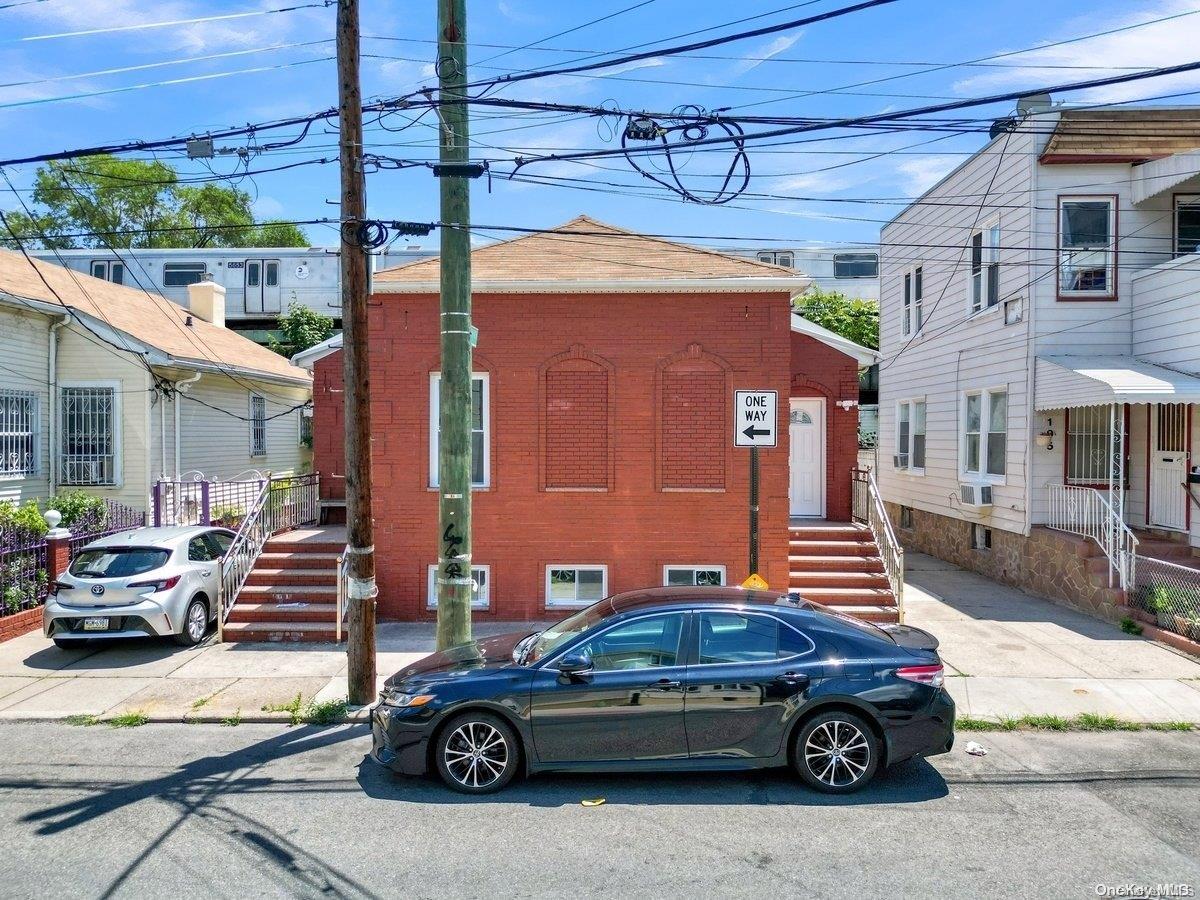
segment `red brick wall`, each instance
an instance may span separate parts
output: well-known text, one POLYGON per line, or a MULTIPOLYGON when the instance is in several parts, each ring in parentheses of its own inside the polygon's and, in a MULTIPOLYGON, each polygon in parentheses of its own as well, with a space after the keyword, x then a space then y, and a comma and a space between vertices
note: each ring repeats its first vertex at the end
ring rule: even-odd
POLYGON ((345 499, 345 470, 344 437, 342 354, 339 350, 319 360, 314 367, 313 458, 315 471, 319 474, 320 494, 323 499, 345 499))
POLYGON ((0 643, 36 630, 40 629, 42 625, 43 609, 40 607, 25 610, 9 616, 0 617, 0 643))
MULTIPOLYGON (((731 447, 730 396, 735 389, 773 389, 788 397, 794 351, 786 295, 601 295, 474 296, 474 322, 481 329, 474 370, 490 374, 490 486, 474 492, 474 563, 489 566, 491 609, 476 616, 514 619, 560 615, 545 607, 545 571, 547 564, 606 564, 609 592, 661 584, 663 565, 725 565, 729 584, 739 583, 747 573, 748 452, 731 447), (564 453, 563 433, 574 441, 564 453)), ((375 538, 382 618, 426 618, 427 567, 436 561, 437 494, 429 485, 429 376, 438 369, 437 300, 434 296, 384 295, 371 308, 375 538)), ((761 572, 774 587, 787 584, 788 457, 786 404, 780 404, 780 448, 761 453, 761 572)), ((342 468, 340 411, 322 408, 340 405, 340 354, 318 362, 314 445, 323 483, 342 468)), ((835 367, 829 374, 805 371, 815 384, 839 384, 847 358, 833 352, 814 364, 835 367)), ((854 446, 849 446, 849 462, 838 470, 838 497, 847 497, 854 446)))
POLYGON ((849 521, 851 505, 851 484, 849 473, 857 464, 858 432, 858 409, 856 404, 847 410, 837 406, 839 400, 858 402, 858 366, 856 360, 804 334, 791 333, 791 397, 821 397, 826 399, 826 518, 835 521, 849 521))

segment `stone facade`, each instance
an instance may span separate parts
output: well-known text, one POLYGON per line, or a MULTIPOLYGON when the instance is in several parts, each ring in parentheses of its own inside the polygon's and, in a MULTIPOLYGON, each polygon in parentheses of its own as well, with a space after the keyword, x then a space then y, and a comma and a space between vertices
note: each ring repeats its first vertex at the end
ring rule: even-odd
POLYGON ((905 548, 934 556, 1003 584, 1010 585, 1109 621, 1119 620, 1118 605, 1124 602, 1122 591, 1108 587, 1106 569, 1099 547, 1090 540, 1036 526, 1029 536, 991 528, 991 549, 972 548, 972 522, 940 515, 913 508, 903 516, 900 504, 886 502, 887 511, 897 529, 897 535, 905 548))

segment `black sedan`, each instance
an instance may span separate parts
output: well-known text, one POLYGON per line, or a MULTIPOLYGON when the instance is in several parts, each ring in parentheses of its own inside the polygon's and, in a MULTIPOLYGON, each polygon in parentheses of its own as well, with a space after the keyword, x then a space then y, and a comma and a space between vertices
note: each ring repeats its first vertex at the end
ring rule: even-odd
POLYGON ((679 587, 616 594, 541 632, 488 638, 428 656, 390 677, 372 714, 373 759, 401 774, 422 774, 434 768, 450 788, 470 794, 499 791, 518 774, 550 770, 601 771, 682 771, 743 769, 791 765, 813 789, 845 794, 863 787, 880 768, 911 758, 949 752, 953 741, 954 703, 944 689, 936 638, 916 628, 870 625, 793 596, 728 588, 679 587))

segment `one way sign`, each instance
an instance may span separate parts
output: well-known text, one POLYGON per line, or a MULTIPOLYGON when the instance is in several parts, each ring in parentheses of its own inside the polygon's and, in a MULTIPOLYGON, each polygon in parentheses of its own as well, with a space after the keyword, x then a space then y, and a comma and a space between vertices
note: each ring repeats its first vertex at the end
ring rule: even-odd
POLYGON ((772 448, 777 446, 777 391, 771 390, 752 391, 748 390, 735 391, 735 418, 734 427, 735 447, 763 447, 772 448))

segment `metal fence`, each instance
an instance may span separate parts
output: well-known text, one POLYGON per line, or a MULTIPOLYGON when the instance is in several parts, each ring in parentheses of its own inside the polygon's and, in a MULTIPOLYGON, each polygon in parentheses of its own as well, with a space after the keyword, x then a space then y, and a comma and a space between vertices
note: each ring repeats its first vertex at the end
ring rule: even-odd
POLYGON ((305 525, 316 524, 319 516, 318 475, 314 474, 271 478, 265 513, 267 531, 273 534, 305 525))
POLYGON ((48 586, 48 548, 43 538, 20 532, 0 533, 0 617, 11 615, 40 605, 45 602, 48 586))
POLYGON ((897 613, 900 623, 904 620, 904 595, 905 572, 904 550, 897 537, 882 500, 873 470, 853 469, 852 474, 852 519, 856 522, 867 525, 872 531, 897 607, 897 613))
POLYGON ((1158 627, 1200 642, 1200 570, 1159 559, 1139 556, 1136 564, 1134 588, 1130 597, 1130 604, 1156 617, 1158 627))
POLYGON ((1135 556, 1139 540, 1102 493, 1094 488, 1073 485, 1051 484, 1048 488, 1048 513, 1047 526, 1094 540, 1104 552, 1109 562, 1109 584, 1127 590, 1135 583, 1135 569, 1140 557, 1135 556))
POLYGON ((66 527, 71 532, 70 547, 72 559, 83 546, 102 537, 146 525, 146 513, 105 497, 103 506, 89 511, 66 527))
POLYGON ((154 522, 158 525, 217 525, 237 529, 256 501, 268 476, 264 474, 252 471, 249 478, 221 481, 200 478, 176 481, 163 480, 155 484, 153 494, 154 522))

